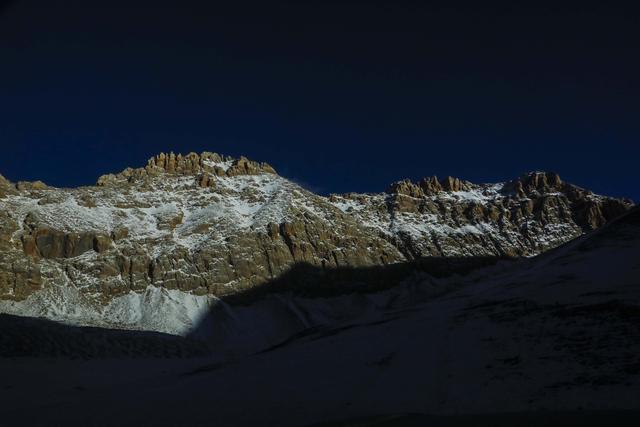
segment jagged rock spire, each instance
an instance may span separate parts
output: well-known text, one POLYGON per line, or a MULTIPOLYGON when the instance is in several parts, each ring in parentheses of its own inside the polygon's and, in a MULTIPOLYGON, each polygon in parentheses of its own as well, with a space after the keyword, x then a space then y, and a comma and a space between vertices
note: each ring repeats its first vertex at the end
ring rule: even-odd
POLYGON ((97 182, 97 186, 106 186, 124 180, 133 181, 139 178, 154 176, 164 173, 175 175, 196 175, 201 186, 209 186, 212 176, 219 176, 256 175, 264 173, 277 174, 274 168, 267 163, 250 160, 243 156, 237 159, 206 151, 199 154, 193 152, 183 155, 172 152, 166 153, 162 152, 149 159, 145 167, 136 169, 128 168, 117 174, 102 175, 97 182))
POLYGON ((2 198, 9 194, 13 192, 13 187, 11 183, 1 175, 0 176, 0 198, 2 198))
POLYGON ((422 197, 426 195, 434 195, 442 191, 448 191, 452 192, 469 190, 473 187, 472 183, 454 177, 448 176, 441 182, 436 176, 432 176, 421 179, 417 184, 407 179, 393 183, 386 191, 387 193, 394 194, 401 194, 413 197, 422 197))
POLYGON ((562 191, 565 186, 558 174, 554 172, 544 172, 537 171, 533 172, 530 172, 510 182, 509 184, 520 197, 525 197, 533 193, 542 194, 554 191, 562 191))

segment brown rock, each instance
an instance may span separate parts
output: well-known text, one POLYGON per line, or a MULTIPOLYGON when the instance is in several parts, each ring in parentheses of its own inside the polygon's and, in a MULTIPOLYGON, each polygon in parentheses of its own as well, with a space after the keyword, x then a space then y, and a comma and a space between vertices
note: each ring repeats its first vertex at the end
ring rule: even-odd
POLYGON ((129 230, 124 227, 120 227, 115 229, 111 232, 111 238, 114 242, 115 241, 121 240, 127 238, 129 234, 129 230))
POLYGON ((20 300, 24 299, 36 291, 42 289, 42 280, 39 265, 27 258, 13 263, 9 271, 4 270, 0 270, 0 295, 8 296, 13 299, 20 300))
POLYGON ((78 205, 91 208, 95 208, 96 206, 96 202, 94 198, 87 194, 84 194, 79 197, 76 198, 78 205))
POLYGON ((432 195, 437 193, 443 190, 443 188, 436 176, 433 176, 428 178, 423 178, 419 183, 420 188, 422 189, 425 194, 432 195))
POLYGON ((514 189, 515 192, 521 197, 525 197, 538 196, 546 193, 555 192, 559 192, 567 190, 567 186, 564 185, 558 174, 551 172, 532 172, 521 177, 516 180, 511 182, 508 186, 514 189))
POLYGON ((424 193, 420 186, 413 183, 409 180, 402 180, 394 183, 390 185, 386 192, 392 194, 399 194, 416 198, 424 197, 424 193))
POLYGON ((112 245, 112 240, 106 235, 97 234, 93 236, 93 251, 100 253, 107 251, 112 245))
POLYGON ((224 157, 216 153, 204 152, 200 154, 192 153, 186 155, 172 153, 161 153, 149 159, 145 167, 136 169, 128 168, 117 174, 104 175, 99 178, 96 185, 101 187, 112 186, 125 182, 134 182, 141 179, 156 176, 161 173, 180 175, 197 175, 197 185, 210 188, 212 180, 204 173, 220 176, 252 175, 264 173, 276 174, 275 170, 269 164, 256 162, 243 157, 235 160, 229 157, 224 157), (227 170, 212 163, 221 163, 226 161, 232 161, 231 165, 227 170))
POLYGON ((9 181, 1 175, 0 176, 0 198, 2 198, 10 194, 16 194, 16 189, 14 185, 9 181))
POLYGON ((259 163, 248 159, 244 157, 240 157, 242 158, 235 160, 226 172, 226 175, 230 177, 240 175, 254 175, 264 173, 276 174, 276 172, 269 164, 265 163, 259 163))
POLYGON ((176 215, 167 215, 157 218, 157 225, 158 229, 163 230, 172 230, 176 228, 176 226, 182 223, 184 216, 183 212, 179 211, 176 215))
POLYGON ((22 246, 24 253, 32 257, 41 257, 49 259, 56 258, 73 258, 91 250, 98 252, 106 251, 111 246, 112 242, 108 236, 94 233, 66 233, 46 227, 39 227, 34 229, 29 233, 22 236, 22 246))
POLYGON ((44 182, 37 180, 39 181, 28 182, 30 181, 20 181, 16 184, 16 188, 20 191, 29 191, 44 190, 48 188, 48 187, 44 182))
POLYGON ((117 181, 117 179, 116 175, 112 174, 107 174, 99 177, 96 183, 96 186, 101 187, 106 187, 114 185, 117 181))
MULTIPOLYGON (((198 178, 197 182, 199 187, 204 188, 213 188, 216 186, 216 182, 214 178, 207 173, 206 172, 201 174, 198 178)), ((217 168, 220 170, 224 173, 224 172, 221 168, 217 168)))
POLYGON ((467 182, 463 181, 458 178, 453 177, 449 176, 442 182, 442 188, 446 191, 453 191, 453 192, 470 190, 470 188, 467 182))

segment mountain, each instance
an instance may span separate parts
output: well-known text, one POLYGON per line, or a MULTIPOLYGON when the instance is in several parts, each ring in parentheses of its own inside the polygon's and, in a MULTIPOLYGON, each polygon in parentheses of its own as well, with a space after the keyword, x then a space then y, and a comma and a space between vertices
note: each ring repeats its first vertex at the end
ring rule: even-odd
MULTIPOLYGON (((375 293, 306 298, 293 295, 274 295, 244 306, 215 305, 209 316, 226 345, 214 341, 213 354, 206 358, 174 359, 94 359, 85 361, 24 358, 0 359, 2 418, 5 425, 45 425, 53 420, 63 425, 205 425, 326 426, 465 425, 470 422, 481 425, 599 425, 609 422, 637 425, 640 384, 640 289, 638 281, 640 244, 640 208, 634 208, 606 225, 535 257, 504 261, 460 275, 436 278, 424 273, 398 286, 375 293), (279 342, 276 335, 285 328, 300 331, 279 342)), ((80 338, 92 347, 116 340, 116 354, 131 340, 103 335, 94 341, 69 326, 70 332, 55 331, 57 344, 80 338)), ((136 336, 135 350, 143 344, 175 349, 177 342, 136 336)), ((11 325, 33 333, 33 322, 11 320, 11 325)), ((16 340, 24 347, 23 333, 15 333, 16 340)), ((206 323, 195 334, 208 332, 206 323)), ((377 274, 394 266, 378 267, 377 274)), ((68 343, 63 350, 78 347, 68 343)))
POLYGON ((249 292, 285 276, 295 281, 288 290, 304 284, 306 277, 284 274, 299 265, 318 267, 320 271, 392 265, 435 258, 527 257, 537 255, 609 222, 632 207, 631 201, 601 196, 562 181, 556 173, 534 172, 501 184, 476 184, 450 177, 440 180, 433 176, 414 183, 406 180, 392 184, 384 193, 319 196, 278 175, 270 165, 243 158, 236 159, 206 152, 180 155, 162 153, 150 159, 146 166, 100 177, 95 186, 70 189, 53 188, 39 181, 11 183, 0 176, 0 312, 59 320, 77 324, 184 334, 224 298, 249 292))
MULTIPOLYGON (((594 419, 605 421, 632 418, 637 424, 640 386, 640 282, 640 210, 636 208, 607 225, 538 256, 479 269, 463 277, 416 280, 402 291, 396 289, 352 300, 352 307, 360 307, 361 318, 335 322, 321 321, 283 343, 229 364, 202 366, 193 370, 181 390, 221 390, 224 384, 234 384, 193 404, 195 409, 208 400, 220 402, 217 420, 249 425, 261 419, 278 425, 377 425, 405 425, 381 422, 415 414, 454 417, 432 420, 425 415, 406 425, 455 425, 456 415, 480 425, 546 425, 552 420, 592 425, 594 419), (243 413, 230 403, 239 399, 252 405, 251 413, 243 413), (436 295, 434 289, 449 289, 436 295), (374 417, 367 422, 359 417, 374 417)), ((345 305, 345 296, 338 300, 324 300, 319 303, 292 297, 288 303, 308 323, 320 318, 332 307, 345 305)), ((263 323, 255 308, 253 327, 245 325, 247 333, 263 323)), ((229 317, 251 319, 233 312, 229 317)))

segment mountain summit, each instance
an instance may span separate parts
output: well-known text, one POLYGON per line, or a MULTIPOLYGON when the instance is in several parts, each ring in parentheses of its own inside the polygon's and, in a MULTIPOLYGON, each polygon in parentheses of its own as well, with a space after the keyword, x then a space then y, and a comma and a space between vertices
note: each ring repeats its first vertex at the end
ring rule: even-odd
POLYGON ((518 257, 535 255, 568 241, 619 216, 633 205, 630 201, 601 196, 562 181, 557 174, 545 172, 529 173, 506 183, 476 184, 450 177, 443 180, 431 176, 416 183, 406 180, 393 183, 384 193, 319 196, 278 175, 269 164, 206 152, 183 155, 163 152, 151 158, 145 166, 99 177, 96 186, 67 189, 54 188, 39 182, 14 184, 0 177, 0 311, 91 324, 182 333, 218 298, 242 292, 277 278, 300 262, 325 269, 385 265, 431 257, 518 257))
POLYGON ((156 177, 163 174, 176 175, 193 175, 198 177, 198 183, 205 188, 210 181, 210 176, 229 177, 241 175, 278 174, 269 164, 256 162, 243 157, 236 159, 210 152, 204 152, 200 154, 192 153, 186 155, 170 153, 161 153, 149 159, 145 168, 128 168, 116 175, 110 174, 101 176, 96 185, 104 186, 143 179, 156 177))

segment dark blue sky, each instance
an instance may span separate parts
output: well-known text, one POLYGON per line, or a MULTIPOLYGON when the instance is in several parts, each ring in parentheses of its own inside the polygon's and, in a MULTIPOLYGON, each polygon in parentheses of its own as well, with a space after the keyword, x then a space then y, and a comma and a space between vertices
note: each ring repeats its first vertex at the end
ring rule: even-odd
POLYGON ((481 183, 509 179, 529 170, 554 170, 567 180, 602 193, 640 199, 637 176, 640 127, 640 22, 638 10, 583 4, 580 8, 489 6, 484 2, 444 6, 418 2, 333 1, 287 2, 198 2, 14 1, 0 11, 0 173, 14 181, 39 179, 57 186, 91 185, 100 174, 142 164, 158 151, 209 151, 246 156, 273 164, 279 172, 319 192, 380 191, 395 179, 453 175, 481 183))

